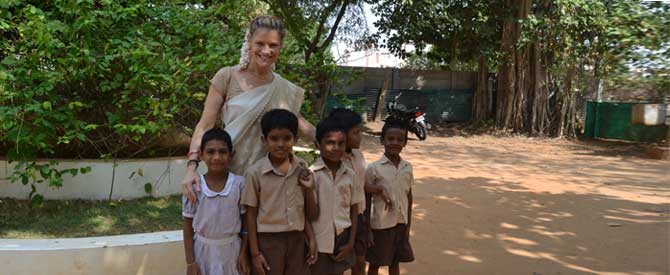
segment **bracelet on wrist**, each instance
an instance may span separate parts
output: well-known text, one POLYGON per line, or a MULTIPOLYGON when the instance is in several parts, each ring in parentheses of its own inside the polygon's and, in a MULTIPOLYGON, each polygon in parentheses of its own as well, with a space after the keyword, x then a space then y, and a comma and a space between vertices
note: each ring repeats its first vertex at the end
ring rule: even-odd
POLYGON ((200 151, 198 150, 194 150, 196 151, 192 151, 188 152, 187 157, 188 158, 192 157, 190 156, 194 154, 195 154, 197 159, 199 159, 200 151))
POLYGON ((187 166, 187 167, 190 166, 191 163, 194 163, 196 168, 198 168, 199 164, 200 161, 195 159, 190 159, 189 161, 188 159, 187 166))

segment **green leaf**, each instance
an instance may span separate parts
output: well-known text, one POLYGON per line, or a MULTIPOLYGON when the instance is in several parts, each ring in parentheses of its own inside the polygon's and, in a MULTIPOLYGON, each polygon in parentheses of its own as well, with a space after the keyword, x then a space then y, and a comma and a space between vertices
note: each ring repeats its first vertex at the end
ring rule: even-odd
POLYGON ((151 183, 149 182, 144 185, 144 189, 147 194, 151 194, 151 193, 153 189, 153 187, 151 183))
POLYGON ((51 103, 52 102, 46 101, 42 103, 42 108, 45 110, 50 111, 52 110, 52 106, 51 103))

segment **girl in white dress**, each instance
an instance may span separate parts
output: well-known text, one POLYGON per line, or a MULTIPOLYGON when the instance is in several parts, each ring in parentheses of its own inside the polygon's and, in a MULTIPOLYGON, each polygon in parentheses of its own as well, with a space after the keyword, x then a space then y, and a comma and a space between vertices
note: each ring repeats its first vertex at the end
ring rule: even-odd
POLYGON ((246 230, 241 215, 245 212, 240 203, 241 192, 244 187, 244 177, 229 172, 229 166, 233 156, 232 143, 231 139, 227 132, 219 128, 214 128, 204 133, 201 144, 202 160, 207 164, 207 173, 200 178, 201 190, 196 192, 197 202, 189 201, 184 195, 182 214, 184 218, 184 244, 188 275, 228 275, 247 274, 249 270, 249 264, 246 255, 246 230))

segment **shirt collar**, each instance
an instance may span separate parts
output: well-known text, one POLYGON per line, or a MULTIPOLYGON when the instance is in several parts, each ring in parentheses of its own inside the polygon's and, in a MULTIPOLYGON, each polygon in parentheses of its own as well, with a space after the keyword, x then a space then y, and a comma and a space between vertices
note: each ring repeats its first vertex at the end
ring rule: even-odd
MULTIPOLYGON (((325 164, 325 163, 322 158, 323 157, 318 157, 314 164, 313 163, 312 167, 314 171, 318 171, 324 169, 330 170, 325 164)), ((346 167, 344 162, 342 162, 337 172, 335 173, 338 175, 343 174, 348 172, 350 168, 346 167)))
MULTIPOLYGON (((381 163, 384 164, 388 164, 393 165, 395 166, 393 162, 384 154, 383 154, 381 158, 381 163)), ((398 168, 402 168, 408 164, 407 160, 406 162, 401 156, 399 161, 398 168)))
POLYGON ((291 160, 291 166, 289 170, 286 175, 276 170, 272 164, 269 158, 269 152, 262 160, 261 168, 261 172, 262 174, 266 174, 272 172, 278 175, 283 176, 290 175, 294 173, 297 169, 299 167, 304 164, 302 160, 296 157, 295 157, 293 153, 290 154, 289 157, 291 160))
POLYGON ((208 197, 222 196, 224 197, 229 195, 230 191, 231 191, 235 176, 234 174, 229 172, 225 187, 222 191, 218 192, 212 191, 207 185, 205 180, 204 175, 201 175, 201 188, 204 195, 208 197))

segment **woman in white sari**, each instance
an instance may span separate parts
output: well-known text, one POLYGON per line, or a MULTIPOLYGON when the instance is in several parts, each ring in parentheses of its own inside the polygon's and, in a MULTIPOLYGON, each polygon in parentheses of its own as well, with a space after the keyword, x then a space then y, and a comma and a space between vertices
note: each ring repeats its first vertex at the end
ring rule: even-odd
POLYGON ((273 66, 279 55, 286 31, 281 20, 270 16, 259 16, 251 21, 245 40, 239 65, 221 68, 212 79, 202 115, 196 127, 190 143, 189 160, 185 177, 182 182, 183 192, 191 201, 197 200, 192 188, 199 191, 200 185, 197 170, 200 144, 204 132, 214 127, 220 114, 226 131, 231 135, 235 154, 231 166, 231 172, 240 175, 244 174, 244 169, 268 153, 261 143, 260 117, 269 110, 276 108, 288 109, 299 117, 299 130, 304 137, 314 141, 315 130, 313 126, 300 116, 300 107, 303 101, 304 90, 272 71, 273 66))

